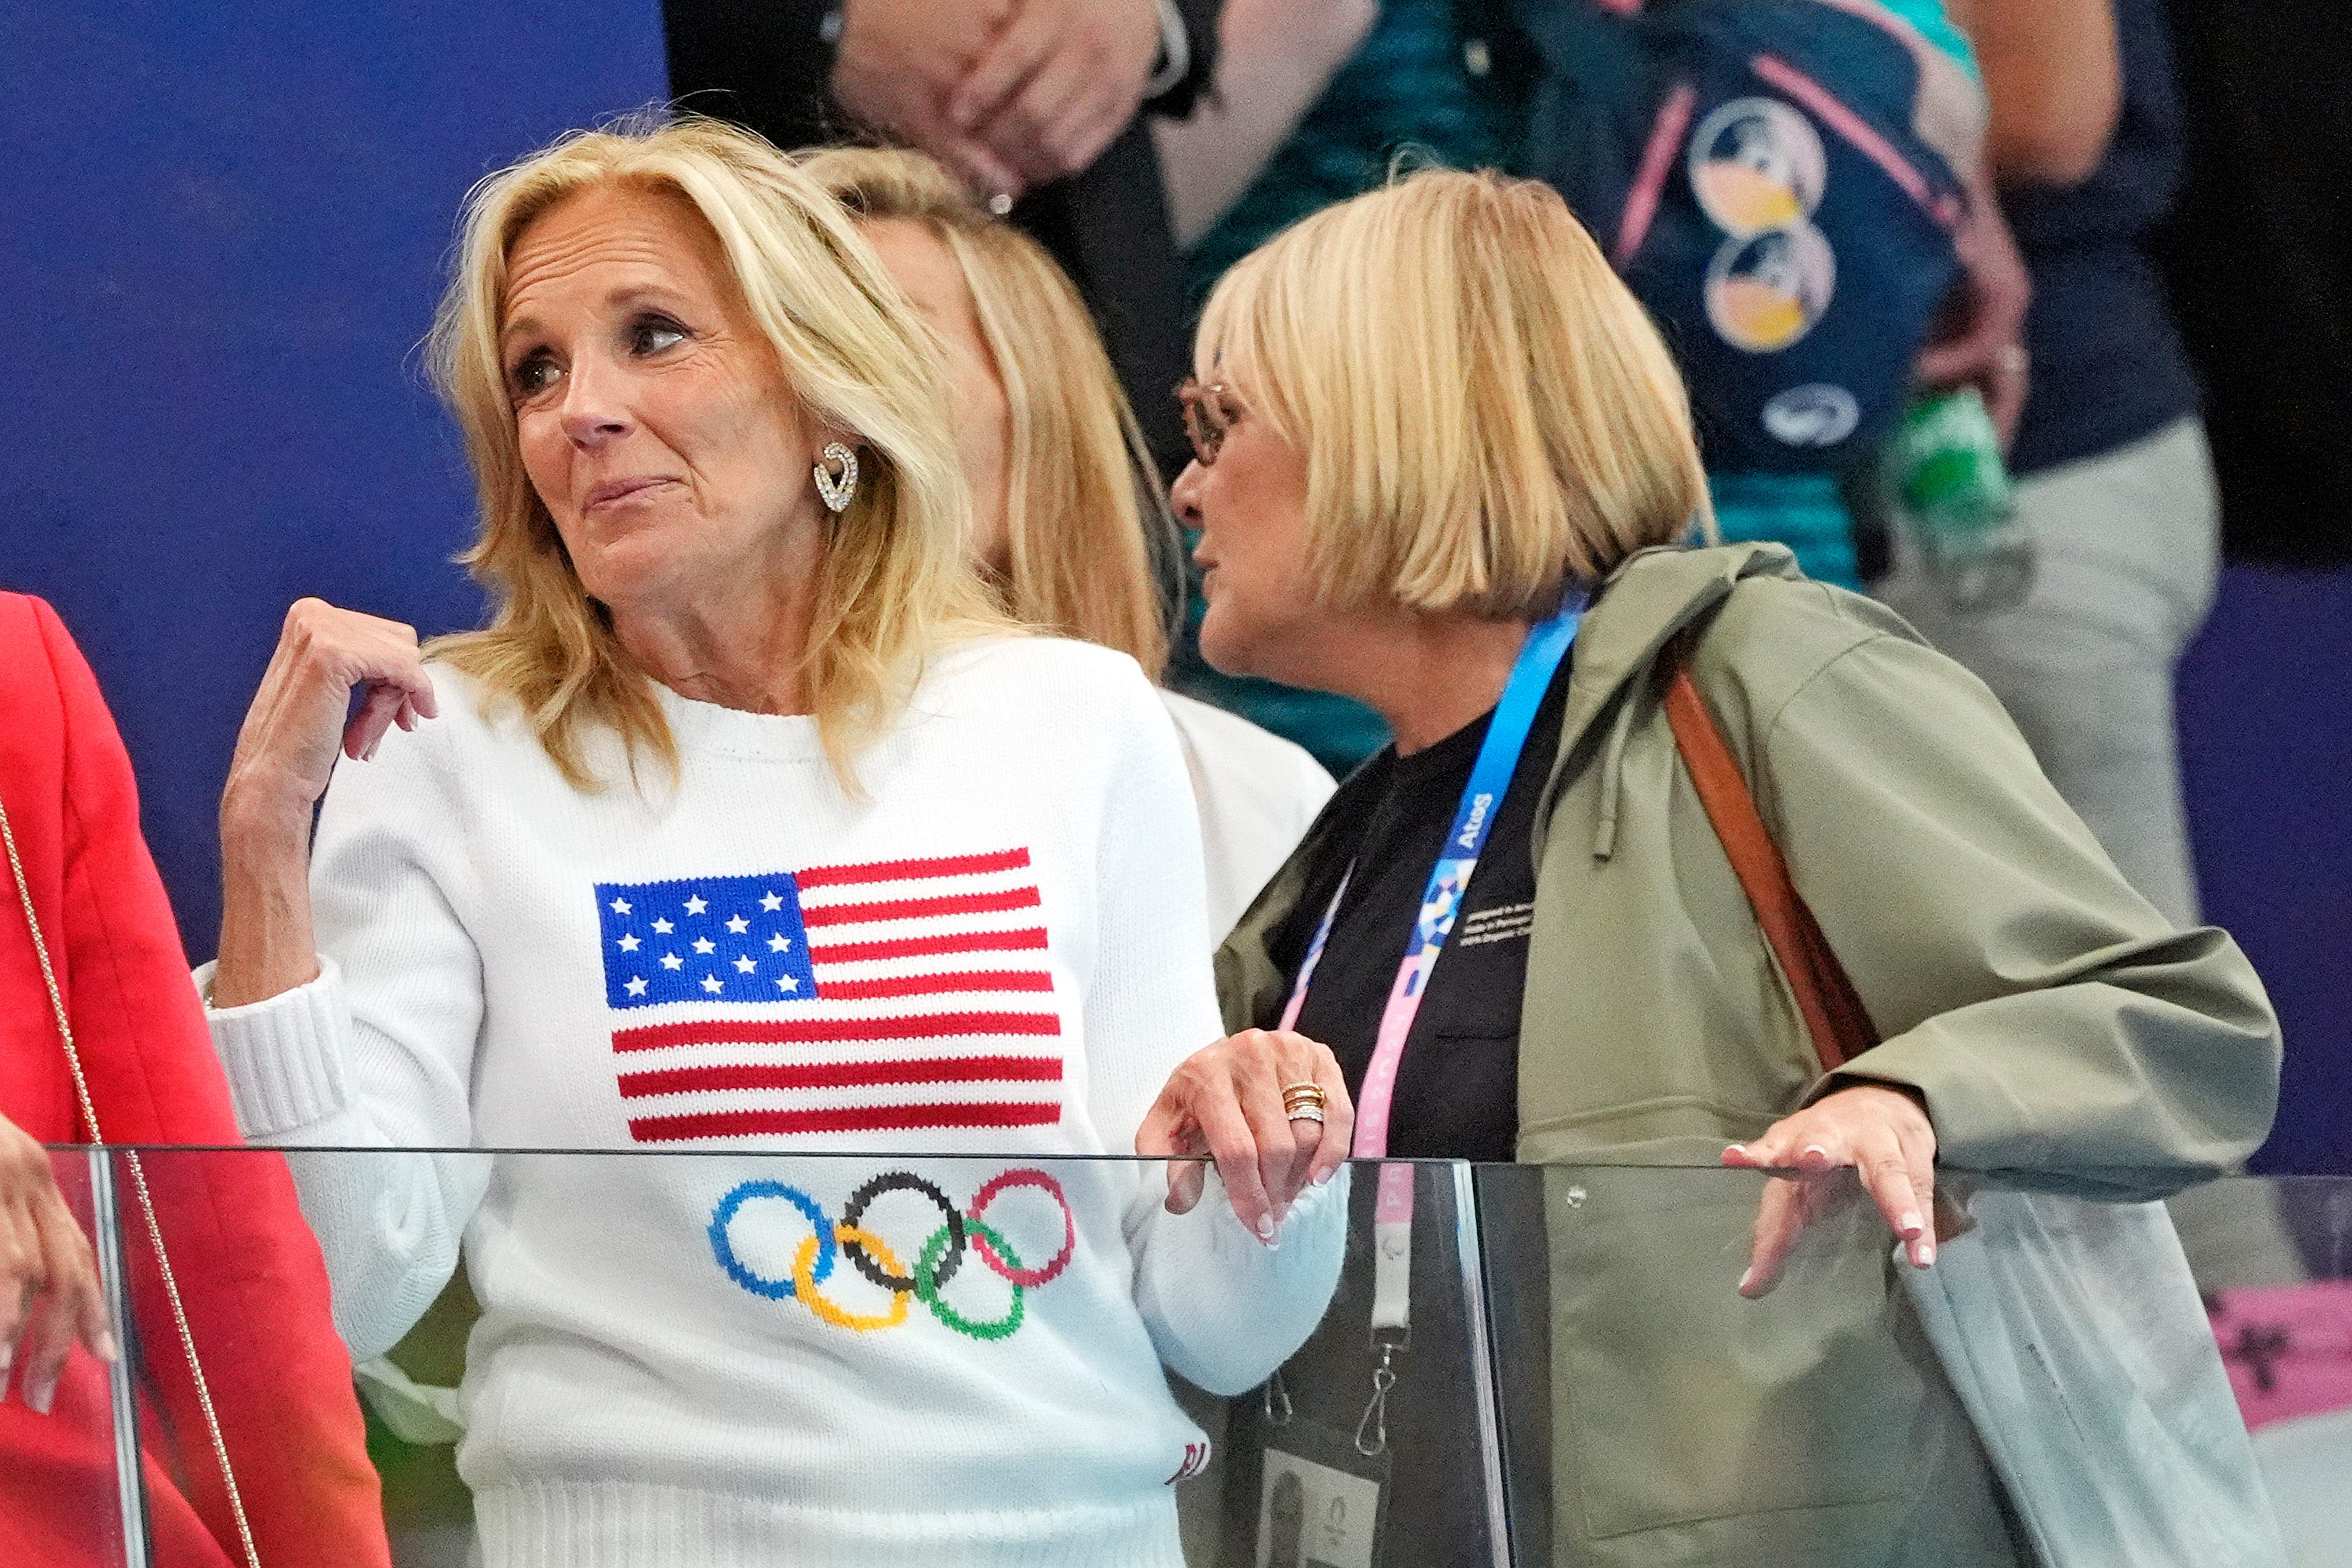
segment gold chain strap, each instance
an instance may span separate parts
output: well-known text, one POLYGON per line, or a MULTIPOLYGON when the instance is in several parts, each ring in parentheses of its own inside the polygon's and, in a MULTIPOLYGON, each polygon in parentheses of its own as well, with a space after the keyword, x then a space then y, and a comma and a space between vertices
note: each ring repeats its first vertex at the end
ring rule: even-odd
MULTIPOLYGON (((210 1440, 224 1479, 248 1568, 260 1568, 260 1562, 222 1430, 169 1257, 139 1153, 130 1150, 124 1156, 160 1269, 183 1349, 190 1367, 210 1440)), ((68 1060, 80 1112, 94 1144, 105 1143, 20 856, 5 806, 0 803, 0 832, 68 1060)))

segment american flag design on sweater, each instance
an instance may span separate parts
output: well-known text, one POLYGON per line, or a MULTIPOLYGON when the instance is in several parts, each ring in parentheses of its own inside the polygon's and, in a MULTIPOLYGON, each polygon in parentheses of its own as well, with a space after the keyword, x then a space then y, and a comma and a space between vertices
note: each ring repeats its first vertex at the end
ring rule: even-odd
POLYGON ((636 1142, 831 1132, 1049 1126, 1060 1121, 1063 1057, 1040 898, 1027 847, 982 853, 638 883, 597 883, 605 994, 619 1088, 636 1142))

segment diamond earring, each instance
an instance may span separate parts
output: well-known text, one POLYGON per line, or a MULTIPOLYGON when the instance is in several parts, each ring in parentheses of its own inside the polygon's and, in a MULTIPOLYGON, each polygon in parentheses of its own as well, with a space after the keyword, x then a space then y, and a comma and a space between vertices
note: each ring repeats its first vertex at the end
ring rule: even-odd
POLYGON ((858 477, 858 467, 856 453, 845 445, 837 441, 828 443, 823 449, 823 460, 814 468, 814 478, 822 499, 831 511, 840 513, 849 506, 854 497, 858 477), (837 479, 828 470, 828 465, 837 463, 841 468, 837 479))

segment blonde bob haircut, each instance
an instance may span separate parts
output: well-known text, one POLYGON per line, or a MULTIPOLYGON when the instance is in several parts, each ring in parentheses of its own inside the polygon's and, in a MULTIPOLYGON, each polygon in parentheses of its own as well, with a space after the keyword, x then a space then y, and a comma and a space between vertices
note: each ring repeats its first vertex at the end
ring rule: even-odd
POLYGON ((964 557, 971 498, 952 434, 944 363, 933 338, 842 207, 786 156, 755 135, 702 118, 649 114, 567 137, 477 185, 467 200, 456 268, 428 343, 436 382, 464 431, 482 507, 478 541, 461 559, 494 595, 494 616, 485 629, 438 639, 430 651, 480 680, 494 699, 518 704, 555 764, 577 789, 598 788, 584 742, 600 729, 620 736, 634 774, 640 753, 651 753, 674 778, 678 752, 650 680, 622 648, 605 608, 590 599, 522 463, 500 353, 509 257, 529 224, 570 195, 625 184, 675 196, 683 221, 706 223, 793 393, 813 419, 859 448, 859 480, 853 503, 831 521, 804 668, 812 708, 835 771, 854 788, 853 754, 897 719, 928 655, 957 637, 1004 626, 964 557))
POLYGON ((1231 385, 1250 417, 1262 418, 1307 458, 1309 590, 1328 605, 1353 609, 1399 604, 1423 613, 1509 618, 1549 613, 1568 581, 1598 581, 1631 553, 1711 526, 1711 511, 1685 391, 1657 330, 1559 195, 1544 184, 1494 174, 1425 168, 1303 220, 1234 266, 1211 294, 1196 340, 1196 374, 1231 385))
POLYGON ((1037 241, 986 211, 946 168, 925 153, 842 146, 803 156, 801 166, 863 220, 904 222, 929 233, 952 258, 967 288, 1011 416, 1005 495, 1010 569, 997 586, 1005 611, 1028 626, 1126 651, 1157 682, 1165 671, 1169 635, 1153 562, 1176 558, 1175 524, 1135 417, 1083 301, 1065 272, 1037 241))

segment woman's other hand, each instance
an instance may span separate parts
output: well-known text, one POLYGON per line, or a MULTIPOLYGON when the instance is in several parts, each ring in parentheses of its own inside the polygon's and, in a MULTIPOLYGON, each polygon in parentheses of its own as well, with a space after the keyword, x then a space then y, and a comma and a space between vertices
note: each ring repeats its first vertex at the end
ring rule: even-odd
POLYGON ((1170 1159, 1168 1210, 1181 1214, 1192 1209, 1203 1191, 1206 1170, 1199 1156, 1213 1156, 1236 1215, 1260 1239, 1272 1244, 1296 1194, 1310 1183, 1326 1182, 1348 1156, 1352 1134, 1352 1107, 1339 1067, 1327 1047, 1294 1032, 1251 1029, 1223 1039, 1191 1056, 1176 1070, 1143 1121, 1135 1138, 1138 1154, 1170 1159), (1324 1092, 1323 1121, 1286 1117, 1284 1089, 1307 1082, 1324 1092))
POLYGON ((1756 1221, 1750 1262, 1738 1287, 1743 1295, 1759 1298, 1772 1289, 1800 1233, 1840 1200, 1843 1171, 1852 1169, 1895 1233, 1904 1240, 1911 1265, 1923 1268, 1934 1262, 1935 1130, 1920 1102, 1906 1090, 1865 1083, 1840 1089, 1769 1128, 1758 1140, 1726 1149, 1721 1163, 1734 1168, 1793 1170, 1798 1176, 1772 1178, 1766 1189, 1756 1221))
POLYGON ((213 1005, 223 1008, 260 1001, 306 983, 317 975, 307 889, 309 841, 313 810, 331 780, 337 752, 363 762, 395 722, 405 731, 437 714, 435 692, 412 626, 305 598, 290 607, 277 647, 240 731, 222 803, 224 900, 219 961, 213 984, 213 1005))
POLYGON ((25 1404, 37 1414, 47 1415, 73 1342, 79 1337, 99 1358, 111 1362, 119 1352, 107 1321, 93 1251, 58 1189, 46 1150, 14 1124, 0 1117, 0 1397, 4 1397, 12 1374, 25 1404))
POLYGON ((2029 270, 2000 209, 1990 176, 1980 163, 1966 175, 1969 201, 1954 238, 1961 267, 1930 340, 1915 362, 1915 379, 1930 387, 1976 386, 1982 395, 2004 453, 2014 435, 2029 389, 2031 360, 2021 342, 2032 289, 2029 270))
POLYGON ((327 788, 338 748, 356 761, 369 757, 391 724, 407 730, 437 713, 431 679, 424 669, 416 633, 408 626, 304 598, 289 608, 278 646, 238 735, 223 809, 234 803, 247 815, 276 813, 299 817, 307 838, 309 813, 327 788), (355 714, 350 710, 353 691, 365 694, 355 714))

